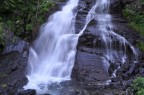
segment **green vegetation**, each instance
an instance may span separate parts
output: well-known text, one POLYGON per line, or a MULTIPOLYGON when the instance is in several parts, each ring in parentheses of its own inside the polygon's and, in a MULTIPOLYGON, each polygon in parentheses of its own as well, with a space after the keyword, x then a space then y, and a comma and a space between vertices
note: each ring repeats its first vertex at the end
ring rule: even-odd
POLYGON ((0 53, 2 50, 3 46, 5 46, 4 35, 3 28, 3 24, 0 17, 0 53))
POLYGON ((134 90, 135 92, 136 90, 136 95, 144 95, 144 78, 142 77, 138 77, 138 78, 134 80, 132 86, 134 90))
POLYGON ((3 35, 3 24, 4 23, 0 22, 0 38, 1 44, 5 45, 4 44, 3 38, 4 40, 3 35))
POLYGON ((39 29, 40 25, 45 22, 47 18, 47 14, 50 8, 54 7, 55 5, 55 3, 51 0, 27 0, 29 1, 23 0, 2 0, 0 3, 0 46, 4 45, 5 43, 4 38, 5 40, 4 35, 6 35, 4 31, 4 29, 7 29, 13 32, 15 36, 17 36, 21 37, 21 38, 29 41, 35 34, 39 29))
POLYGON ((144 95, 144 89, 140 90, 137 92, 137 95, 144 95))
MULTIPOLYGON (((123 10, 123 14, 126 19, 127 19, 129 23, 128 23, 130 27, 131 27, 140 33, 143 38, 144 36, 144 10, 143 12, 144 8, 144 0, 136 0, 135 2, 126 6, 125 10, 123 10)), ((144 42, 139 42, 137 45, 140 50, 144 52, 144 42)))
POLYGON ((5 88, 9 85, 6 84, 1 84, 0 87, 5 88))
POLYGON ((126 17, 129 22, 129 25, 133 28, 139 32, 144 36, 144 13, 136 12, 129 9, 125 9, 123 12, 124 16, 126 17))
POLYGON ((137 46, 140 50, 144 52, 144 42, 139 42, 137 45, 137 46))

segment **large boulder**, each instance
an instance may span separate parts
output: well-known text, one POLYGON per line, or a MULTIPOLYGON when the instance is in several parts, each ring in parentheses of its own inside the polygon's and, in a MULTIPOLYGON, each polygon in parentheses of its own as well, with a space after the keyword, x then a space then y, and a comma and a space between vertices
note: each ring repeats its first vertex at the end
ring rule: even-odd
POLYGON ((17 51, 17 52, 26 54, 27 52, 25 51, 28 51, 30 44, 27 42, 16 36, 14 36, 13 32, 8 29, 10 28, 4 27, 4 34, 5 42, 5 46, 2 53, 5 54, 13 51, 17 51))
MULTIPOLYGON (((109 81, 109 75, 106 70, 106 68, 103 68, 106 66, 103 66, 104 64, 102 59, 101 56, 91 53, 83 51, 78 50, 77 53, 76 59, 75 61, 75 65, 73 69, 73 73, 72 75, 73 79, 89 84, 94 84, 106 82, 108 79, 109 81)), ((89 49, 91 50, 90 47, 89 49)))

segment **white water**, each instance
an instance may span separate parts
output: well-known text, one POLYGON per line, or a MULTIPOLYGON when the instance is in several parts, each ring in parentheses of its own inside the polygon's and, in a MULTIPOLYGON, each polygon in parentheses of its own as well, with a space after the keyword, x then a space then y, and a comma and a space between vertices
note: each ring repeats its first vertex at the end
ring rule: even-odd
POLYGON ((76 13, 73 12, 74 8, 76 8, 78 4, 78 0, 69 0, 66 5, 62 8, 62 10, 57 12, 50 17, 48 21, 41 29, 41 33, 39 37, 35 42, 33 47, 30 48, 28 64, 28 74, 25 76, 27 77, 29 82, 28 83, 26 86, 23 87, 26 89, 35 89, 38 91, 36 92, 42 93, 46 91, 47 89, 46 85, 52 82, 59 82, 67 80, 70 80, 71 72, 74 64, 75 58, 76 48, 78 36, 75 35, 75 19, 76 13))
MULTIPOLYGON (((29 83, 23 88, 28 89, 36 89, 38 93, 39 92, 42 93, 47 91, 47 85, 52 82, 58 82, 58 83, 66 80, 70 80, 72 69, 74 65, 76 51, 76 47, 78 40, 79 36, 81 36, 87 27, 90 21, 94 19, 94 20, 98 22, 97 29, 99 30, 99 34, 104 45, 105 51, 106 51, 103 57, 103 59, 104 65, 108 72, 108 69, 111 63, 117 63, 117 60, 119 60, 121 64, 125 63, 127 58, 126 49, 126 45, 129 45, 131 49, 133 52, 134 56, 138 56, 133 46, 123 37, 117 34, 113 31, 114 26, 113 25, 111 19, 112 18, 110 14, 108 14, 109 10, 110 0, 96 0, 96 4, 92 7, 87 16, 84 28, 81 30, 79 34, 75 34, 75 19, 76 13, 73 12, 73 10, 78 4, 78 0, 69 0, 67 4, 63 7, 61 11, 57 12, 49 18, 49 20, 41 29, 41 33, 39 37, 35 42, 33 47, 30 48, 30 51, 28 65, 28 72, 27 76, 29 83), (113 36, 119 40, 119 51, 121 52, 112 51, 112 40, 111 36, 113 36)), ((112 76, 115 76, 115 72, 120 67, 119 65, 113 73, 112 76)))

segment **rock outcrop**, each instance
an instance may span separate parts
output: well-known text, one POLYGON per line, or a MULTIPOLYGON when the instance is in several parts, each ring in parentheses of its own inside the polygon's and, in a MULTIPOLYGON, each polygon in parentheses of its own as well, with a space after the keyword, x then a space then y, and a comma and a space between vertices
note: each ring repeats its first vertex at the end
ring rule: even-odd
MULTIPOLYGON (((77 52, 76 56, 75 65, 73 69, 72 78, 76 80, 80 81, 84 83, 89 83, 95 84, 103 82, 107 80, 112 79, 110 77, 114 69, 117 68, 117 64, 115 63, 110 65, 109 69, 104 68, 102 60, 102 56, 104 55, 105 51, 101 43, 101 37, 99 37, 99 32, 101 32, 94 27, 97 25, 97 22, 93 20, 92 20, 88 25, 82 36, 79 39, 78 45, 77 48, 77 52)), ((132 2, 135 0, 111 0, 110 11, 110 12, 112 16, 112 22, 115 27, 113 29, 114 32, 126 38, 132 45, 136 45, 140 39, 140 38, 139 34, 128 26, 126 21, 122 18, 122 11, 126 5, 127 4, 132 2)), ((91 7, 95 4, 95 0, 84 0, 86 1, 81 1, 79 2, 78 13, 76 19, 76 32, 79 33, 82 29, 84 26, 85 19, 91 7)), ((136 68, 138 64, 135 64, 131 61, 134 59, 133 56, 131 56, 132 51, 131 51, 129 46, 126 46, 127 50, 126 50, 129 57, 129 58, 124 66, 122 66, 121 71, 119 70, 121 72, 124 70, 128 71, 127 72, 127 74, 122 73, 117 76, 123 76, 127 77, 128 80, 130 76, 134 76, 135 75, 131 75, 135 72, 135 74, 138 73, 135 69, 136 68), (128 66, 126 70, 125 65, 127 65, 128 66)), ((113 37, 113 41, 112 44, 115 44, 115 49, 118 49, 115 51, 120 52, 117 50, 119 50, 117 46, 119 42, 116 38, 113 37)), ((118 81, 120 79, 114 78, 118 81)), ((139 53, 137 48, 136 50, 139 54, 140 52, 139 53)), ((124 78, 121 79, 124 80, 124 78)))
POLYGON ((19 89, 23 89, 22 88, 27 82, 27 80, 25 76, 26 71, 26 67, 28 58, 28 51, 30 44, 27 42, 19 38, 14 36, 13 33, 8 30, 5 30, 5 35, 6 45, 3 51, 0 55, 0 94, 3 95, 15 95, 15 94, 19 89))
POLYGON ((17 89, 22 89, 22 86, 26 84, 27 82, 27 80, 25 76, 25 73, 27 61, 27 57, 23 57, 23 55, 21 53, 13 51, 14 52, 8 52, 10 53, 0 55, 0 94, 3 95, 15 95, 15 93, 19 90, 17 89))

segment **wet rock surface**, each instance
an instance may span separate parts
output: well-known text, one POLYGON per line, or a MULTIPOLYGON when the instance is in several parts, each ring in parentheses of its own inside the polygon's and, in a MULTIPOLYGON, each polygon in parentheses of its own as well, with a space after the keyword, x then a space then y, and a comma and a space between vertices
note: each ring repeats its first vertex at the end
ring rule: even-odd
POLYGON ((27 80, 25 76, 26 71, 25 73, 28 57, 28 51, 30 44, 27 42, 15 36, 14 35, 12 32, 7 29, 3 30, 5 31, 6 44, 4 49, 3 51, 0 55, 0 95, 15 95, 16 92, 24 86, 27 82, 27 80))
POLYGON ((3 95, 14 95, 17 91, 17 90, 22 88, 23 85, 27 83, 27 80, 25 76, 25 72, 27 60, 27 57, 23 57, 23 55, 21 53, 13 51, 14 52, 8 52, 10 53, 0 55, 0 87, 1 91, 0 94, 3 95))
POLYGON ((97 82, 100 83, 100 82, 102 83, 108 80, 109 80, 109 75, 106 70, 106 68, 104 68, 102 60, 100 56, 98 55, 86 52, 78 51, 77 53, 75 66, 73 70, 73 75, 72 73, 73 77, 72 75, 73 78, 82 82, 87 83, 96 84, 97 82))
POLYGON ((36 91, 34 90, 29 89, 27 90, 21 91, 15 94, 18 95, 36 95, 36 91))
POLYGON ((15 38, 15 41, 11 43, 7 44, 3 51, 3 54, 8 53, 14 51, 21 52, 19 53, 25 52, 25 54, 27 50, 28 52, 29 44, 29 43, 25 41, 18 38, 15 38))
MULTIPOLYGON (((102 59, 105 57, 104 54, 106 51, 104 43, 100 34, 101 31, 97 29, 98 23, 94 18, 88 25, 86 29, 79 39, 77 50, 78 50, 76 55, 75 66, 74 66, 72 75, 73 79, 76 79, 80 81, 88 83, 88 81, 94 82, 96 84, 97 82, 109 80, 111 75, 115 68, 118 68, 119 63, 110 64, 110 67, 108 68, 105 66, 103 66, 107 64, 103 64, 102 59)), ((112 22, 114 27, 112 29, 113 32, 118 34, 122 37, 126 38, 127 41, 131 43, 130 45, 136 45, 140 39, 140 37, 138 33, 129 27, 128 27, 127 23, 122 17, 122 10, 126 4, 133 2, 133 0, 112 0, 111 3, 110 14, 111 12, 112 18, 112 22)), ((79 33, 82 29, 84 26, 85 19, 90 9, 95 3, 95 1, 94 0, 86 1, 80 1, 79 4, 79 8, 78 13, 76 19, 76 32, 79 33)), ((127 45, 126 44, 126 49, 127 55, 129 58, 126 63, 127 66, 128 64, 128 68, 125 68, 125 66, 122 66, 122 69, 128 71, 124 73, 126 74, 120 74, 120 76, 125 76, 128 78, 134 72, 136 73, 135 69, 137 66, 137 64, 134 64, 132 60, 134 59, 132 52, 129 45, 127 45)), ((122 52, 119 52, 119 40, 121 40, 116 37, 117 36, 109 35, 112 39, 112 51, 110 52, 118 52, 119 55, 122 52)), ((108 26, 106 30, 110 30, 108 26)), ((118 60, 116 57, 115 60, 118 60)), ((120 59, 118 62, 121 61, 120 59)))
MULTIPOLYGON (((90 95, 126 95, 127 92, 129 94, 127 95, 131 95, 131 91, 128 89, 131 85, 134 78, 139 75, 143 76, 143 60, 135 64, 132 60, 135 58, 131 56, 132 51, 131 51, 129 46, 126 46, 127 50, 127 55, 128 53, 129 58, 126 63, 127 64, 121 65, 121 69, 118 69, 117 74, 116 72, 117 77, 110 77, 112 71, 113 73, 113 69, 117 67, 118 66, 112 64, 109 69, 104 69, 102 63, 101 59, 105 51, 103 47, 104 47, 101 43, 101 39, 99 35, 100 31, 95 28, 97 24, 96 20, 92 20, 89 24, 84 32, 84 33, 79 39, 78 45, 77 48, 77 53, 75 63, 75 65, 73 69, 72 78, 83 83, 84 84, 92 84, 96 85, 91 88, 96 90, 97 89, 93 87, 98 87, 97 83, 98 84, 105 81, 111 79, 109 86, 104 85, 100 87, 100 88, 102 92, 98 91, 90 91, 90 95), (119 90, 119 91, 116 90, 120 89, 119 90)), ((114 26, 112 30, 116 33, 120 35, 125 38, 135 47, 135 46, 141 39, 140 35, 134 30, 128 26, 126 21, 122 16, 122 11, 126 4, 128 4, 134 2, 134 0, 113 0, 111 3, 111 9, 110 13, 112 14, 112 22, 114 26)), ((79 9, 78 14, 76 18, 76 32, 79 33, 82 29, 84 26, 84 21, 88 12, 94 3, 87 3, 83 1, 79 4, 80 11, 79 9)), ((118 42, 117 38, 113 38, 113 43, 116 46, 112 48, 115 49, 118 53, 118 46, 117 48, 118 42)), ((137 48, 136 50, 140 56, 139 58, 143 58, 140 54, 140 53, 137 48)), ((90 88, 90 86, 87 87, 90 88)))
POLYGON ((3 54, 8 53, 14 51, 20 52, 21 53, 27 51, 28 51, 28 49, 30 44, 27 42, 18 37, 14 36, 13 32, 11 31, 6 27, 5 27, 3 31, 4 31, 4 36, 5 40, 4 38, 5 44, 3 48, 3 51, 1 53, 3 54))

